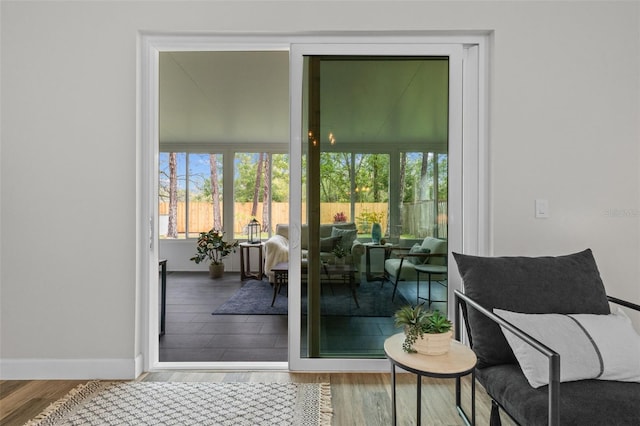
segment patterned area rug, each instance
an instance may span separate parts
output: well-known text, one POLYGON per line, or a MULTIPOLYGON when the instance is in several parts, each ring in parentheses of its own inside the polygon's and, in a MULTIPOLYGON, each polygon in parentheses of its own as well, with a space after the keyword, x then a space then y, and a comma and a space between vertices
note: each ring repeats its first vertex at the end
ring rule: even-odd
MULTIPOLYGON (((401 307, 410 304, 399 290, 393 302, 391 299, 393 286, 388 283, 381 287, 380 282, 368 282, 364 281, 355 289, 360 307, 356 306, 355 302, 348 286, 340 283, 323 285, 321 300, 321 315, 340 316, 390 317, 401 307)), ((273 287, 266 281, 248 280, 230 299, 215 310, 212 315, 231 315, 235 314, 256 315, 287 315, 288 309, 287 287, 282 287, 281 294, 277 295, 274 306, 270 306, 273 296, 273 287)), ((303 287, 302 311, 306 312, 307 301, 305 287, 303 287)))
POLYGON ((266 383, 157 382, 107 382, 93 381, 76 388, 62 399, 51 406, 27 425, 210 425, 317 425, 321 426, 330 425, 332 416, 330 384, 266 383))

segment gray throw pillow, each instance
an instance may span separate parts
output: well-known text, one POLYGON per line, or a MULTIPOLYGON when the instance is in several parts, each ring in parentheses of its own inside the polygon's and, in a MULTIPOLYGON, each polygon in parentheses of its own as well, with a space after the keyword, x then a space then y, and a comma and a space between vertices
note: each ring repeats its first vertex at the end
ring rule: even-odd
POLYGON ((340 237, 339 245, 343 247, 347 253, 350 253, 353 243, 357 237, 357 229, 343 229, 332 227, 331 237, 340 237))
MULTIPOLYGON (((472 298, 490 311, 495 308, 524 313, 599 314, 611 314, 603 284, 591 250, 588 249, 578 253, 555 257, 479 257, 453 253, 463 281, 465 294, 472 298)), ((515 357, 498 325, 469 306, 467 318, 472 346, 478 357, 478 368, 508 363, 516 363, 515 357)))
POLYGON ((338 237, 331 237, 321 238, 320 241, 320 251, 323 252, 332 252, 334 249, 339 243, 342 237, 340 236, 336 236, 338 237))
MULTIPOLYGON (((405 260, 415 265, 420 265, 426 263, 428 257, 414 256, 408 256, 405 260)), ((410 250, 409 254, 421 253, 426 254, 430 253, 430 249, 426 248, 422 248, 421 244, 414 244, 410 250)))

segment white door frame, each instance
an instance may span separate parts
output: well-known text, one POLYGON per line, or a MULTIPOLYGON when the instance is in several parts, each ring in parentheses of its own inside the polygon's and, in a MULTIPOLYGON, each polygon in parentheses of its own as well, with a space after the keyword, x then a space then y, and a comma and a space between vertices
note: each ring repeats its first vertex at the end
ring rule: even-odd
MULTIPOLYGON (((356 359, 300 359, 299 290, 291 289, 289 312, 295 313, 289 322, 289 363, 162 363, 158 361, 158 239, 156 230, 158 213, 158 158, 159 154, 158 113, 159 53, 165 51, 226 51, 287 50, 291 52, 290 76, 292 107, 290 142, 291 164, 300 164, 300 104, 294 109, 295 102, 301 94, 301 65, 298 61, 299 53, 319 52, 344 54, 350 50, 352 54, 374 53, 387 55, 412 54, 434 55, 446 53, 457 64, 452 75, 452 94, 455 111, 450 111, 450 140, 458 141, 450 144, 450 186, 460 189, 450 194, 449 225, 450 250, 479 255, 490 254, 490 231, 487 116, 488 60, 488 34, 412 33, 354 35, 346 33, 328 36, 320 34, 254 34, 250 35, 208 34, 197 35, 140 33, 138 47, 138 93, 137 182, 138 204, 136 316, 136 374, 159 369, 181 368, 236 369, 287 369, 297 371, 388 371, 388 362, 383 359, 370 360, 356 359)), ((462 287, 456 268, 449 268, 449 312, 453 312, 453 289, 462 287)), ((301 193, 301 169, 291 166, 291 200, 301 193)), ((300 240, 300 229, 294 226, 291 230, 291 264, 298 265, 299 250, 294 250, 300 240)), ((290 203, 290 217, 301 217, 300 204, 290 203)), ((299 278, 300 270, 291 270, 291 280, 299 278)), ((455 264, 450 256, 450 266, 455 264)))

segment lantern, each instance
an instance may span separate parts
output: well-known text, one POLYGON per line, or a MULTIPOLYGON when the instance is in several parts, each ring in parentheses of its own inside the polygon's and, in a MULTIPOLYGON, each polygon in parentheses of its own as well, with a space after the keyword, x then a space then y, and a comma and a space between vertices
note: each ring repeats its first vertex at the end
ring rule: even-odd
POLYGON ((260 235, 261 227, 259 222, 254 218, 253 218, 247 226, 248 240, 249 243, 259 243, 261 242, 260 235))

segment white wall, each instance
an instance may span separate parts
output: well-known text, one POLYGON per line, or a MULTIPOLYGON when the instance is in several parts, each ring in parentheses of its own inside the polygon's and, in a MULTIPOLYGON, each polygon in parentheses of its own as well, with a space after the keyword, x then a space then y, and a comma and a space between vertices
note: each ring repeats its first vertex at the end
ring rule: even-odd
POLYGON ((3 378, 68 377, 133 377, 141 345, 134 336, 138 293, 136 229, 146 223, 137 223, 136 42, 139 31, 264 31, 493 30, 490 105, 491 242, 495 255, 555 255, 592 247, 610 294, 640 302, 640 9, 638 2, 430 2, 410 1, 188 2, 180 1, 112 2, 2 1, 1 16, 1 263, 0 374, 3 378), (544 220, 532 217, 535 198, 549 199, 552 217, 544 220))
MULTIPOLYGON (((169 241, 163 240, 159 240, 159 258, 168 259, 168 270, 173 271, 208 271, 208 262, 204 262, 197 264, 189 259, 195 255, 195 244, 193 240, 173 240, 169 241)), ((232 253, 227 257, 223 261, 225 265, 225 270, 230 271, 240 271, 240 252, 238 248, 237 253, 232 253)), ((252 252, 253 257, 257 257, 252 252)))

